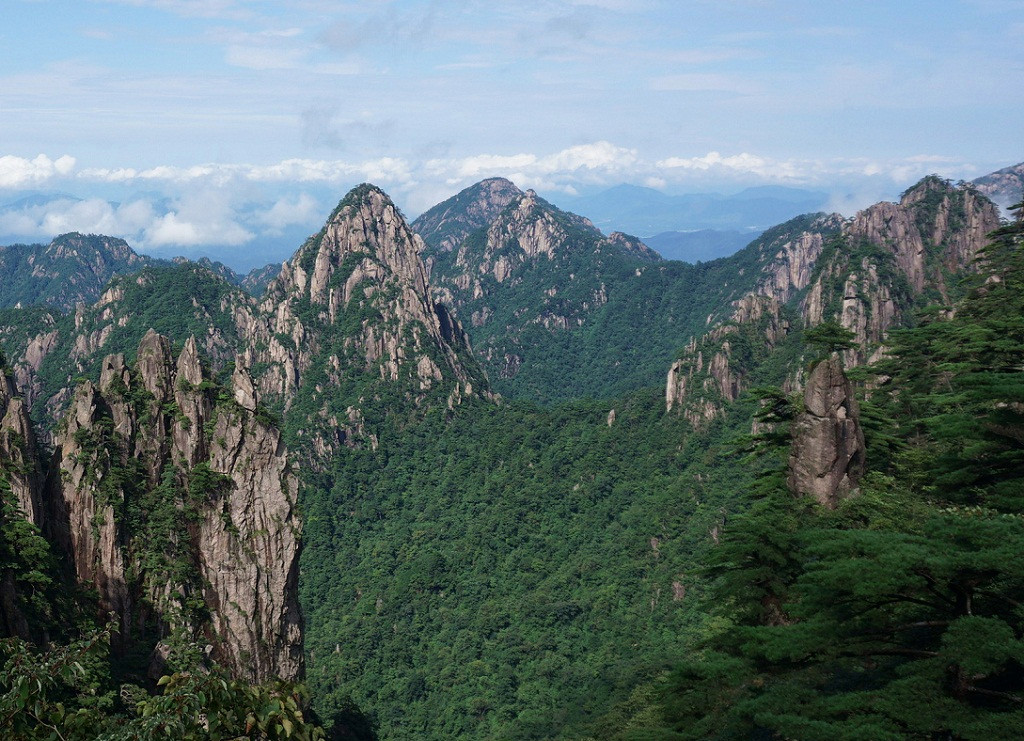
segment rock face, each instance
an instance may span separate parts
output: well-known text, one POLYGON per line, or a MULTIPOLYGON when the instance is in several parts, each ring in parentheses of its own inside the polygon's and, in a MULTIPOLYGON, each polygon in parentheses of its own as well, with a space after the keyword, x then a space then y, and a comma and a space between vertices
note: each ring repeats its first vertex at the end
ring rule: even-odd
POLYGON ((859 421, 859 411, 851 384, 844 374, 841 363, 836 357, 817 363, 809 377, 804 392, 805 410, 795 422, 789 464, 788 486, 795 494, 813 497, 824 506, 834 508, 838 502, 853 491, 864 471, 865 442, 859 421))
MULTIPOLYGON (((5 541, 11 519, 23 517, 39 527, 46 523, 42 490, 43 476, 38 463, 38 450, 33 430, 23 401, 15 396, 14 382, 0 353, 0 495, 3 499, 3 510, 0 514, 0 523, 5 531, 0 536, 5 553, 10 553, 11 544, 5 541)), ((33 594, 36 587, 30 584, 18 584, 12 564, 0 562, 0 637, 16 636, 28 640, 37 627, 31 624, 25 609, 27 597, 33 594)), ((41 568, 33 563, 30 568, 41 568)))
POLYGON ((414 231, 422 236, 433 248, 447 253, 459 246, 470 233, 489 224, 514 200, 522 196, 523 192, 510 181, 504 178, 489 178, 465 189, 455 196, 421 214, 411 225, 414 231))
POLYGON ((859 213, 844 227, 842 240, 817 267, 817 273, 800 305, 806 327, 832 318, 853 332, 858 347, 844 354, 844 360, 850 367, 874 361, 884 353, 884 343, 889 330, 906 322, 915 308, 936 301, 951 303, 957 277, 970 269, 979 249, 986 243, 986 234, 1000 225, 997 206, 970 187, 956 186, 932 175, 905 192, 899 203, 880 203, 859 213))
POLYGON ((749 376, 759 362, 783 342, 791 330, 795 313, 785 306, 808 287, 826 241, 842 227, 842 219, 837 215, 822 215, 814 218, 793 220, 787 228, 780 227, 766 234, 759 251, 760 277, 754 289, 731 304, 729 313, 717 320, 709 331, 700 338, 692 338, 668 371, 665 396, 666 410, 680 413, 695 427, 702 427, 717 416, 749 386, 749 376))
POLYGON ((232 362, 247 376, 236 375, 238 405, 251 411, 257 394, 276 410, 291 410, 299 400, 305 413, 299 425, 304 461, 322 465, 342 446, 373 445, 376 433, 364 421, 382 416, 400 400, 416 407, 455 405, 468 397, 490 397, 487 380, 471 353, 468 337, 450 311, 433 299, 420 252, 423 246, 389 198, 377 188, 366 184, 350 191, 321 231, 304 244, 271 282, 261 300, 228 283, 220 266, 184 263, 145 268, 135 275, 117 277, 93 306, 78 306, 72 316, 41 315, 28 311, 0 329, 0 340, 12 355, 22 394, 47 405, 43 414, 55 426, 68 407, 75 377, 96 377, 104 357, 116 349, 128 355, 150 326, 169 327, 178 343, 193 334, 197 349, 218 372, 232 362), (375 404, 380 414, 368 412, 375 404))
POLYGON ((18 507, 31 523, 41 526, 44 520, 42 493, 43 474, 40 469, 38 459, 39 451, 27 407, 23 400, 17 397, 14 382, 0 355, 0 474, 8 483, 18 507))
MULTIPOLYGON (((889 331, 906 323, 917 308, 936 301, 949 302, 955 298, 957 278, 972 268, 973 259, 986 241, 986 234, 999 225, 996 205, 969 186, 957 186, 932 175, 905 192, 899 203, 881 203, 866 209, 847 221, 836 215, 820 218, 816 224, 779 245, 773 258, 762 262, 760 279, 754 291, 736 302, 730 315, 714 318, 715 323, 705 336, 692 341, 669 371, 666 383, 666 407, 684 414, 698 426, 722 412, 724 404, 737 398, 733 389, 743 390, 761 361, 782 344, 791 330, 833 320, 854 333, 855 347, 842 355, 847 367, 873 362, 883 355, 889 331), (743 362, 736 358, 735 341, 728 338, 739 334, 747 336, 743 362)), ((798 389, 803 382, 802 371, 796 371, 784 381, 789 390, 798 389)))
POLYGON ((1024 196, 1024 162, 1016 165, 1002 169, 972 181, 977 189, 1004 209, 1021 201, 1024 196))
POLYGON ((176 360, 168 340, 151 331, 140 342, 136 367, 129 370, 121 354, 104 358, 99 386, 86 381, 75 391, 64 429, 56 434, 51 496, 63 521, 61 542, 73 561, 78 579, 96 587, 101 613, 114 612, 121 626, 115 649, 123 652, 154 645, 155 672, 196 644, 238 676, 260 681, 271 677, 296 678, 302 671, 301 628, 297 599, 298 544, 301 524, 295 512, 297 486, 279 432, 233 400, 238 396, 254 402, 251 380, 236 374, 235 389, 223 391, 210 382, 202 367, 195 338, 190 338, 176 360))
POLYGON ((299 397, 305 409, 314 410, 303 420, 302 433, 322 461, 341 446, 360 443, 363 429, 361 409, 383 395, 402 398, 417 407, 436 397, 449 406, 475 395, 489 396, 486 380, 472 356, 467 335, 446 308, 432 299, 426 268, 419 255, 423 245, 386 194, 374 186, 362 185, 347 194, 320 233, 308 241, 270 284, 256 314, 238 323, 244 339, 240 365, 262 369, 255 377, 256 389, 290 409, 299 397))

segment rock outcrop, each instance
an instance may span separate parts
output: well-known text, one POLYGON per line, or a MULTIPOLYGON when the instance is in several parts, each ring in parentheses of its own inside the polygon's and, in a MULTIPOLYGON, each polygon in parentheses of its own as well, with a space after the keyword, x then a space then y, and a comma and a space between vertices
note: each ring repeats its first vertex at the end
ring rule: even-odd
MULTIPOLYGON (((847 368, 872 362, 884 355, 887 333, 907 322, 915 309, 934 301, 951 302, 955 297, 957 278, 972 269, 975 256, 986 241, 986 234, 998 226, 998 211, 994 204, 969 186, 957 186, 932 175, 905 192, 899 203, 878 203, 847 221, 836 215, 819 218, 811 228, 780 243, 772 259, 763 259, 757 286, 750 294, 733 303, 731 314, 713 316, 713 327, 700 339, 693 339, 669 371, 666 383, 666 409, 680 411, 698 425, 719 414, 737 395, 732 389, 744 389, 757 364, 783 343, 792 328, 811 327, 832 319, 853 332, 855 346, 842 354, 847 368), (753 325, 758 331, 746 331, 745 362, 737 362, 734 343, 727 338, 753 325)), ((802 371, 794 371, 783 381, 788 389, 799 389, 804 380, 802 371)), ((783 383, 778 377, 768 382, 783 383)))
POLYGON ((237 326, 244 339, 239 365, 260 370, 254 377, 256 390, 279 401, 288 410, 300 396, 307 413, 300 428, 316 458, 324 461, 341 446, 359 444, 364 426, 349 424, 348 418, 383 396, 403 399, 418 407, 431 398, 450 405, 470 396, 489 396, 486 379, 471 355, 468 337, 452 314, 431 297, 426 268, 420 256, 423 244, 385 193, 372 185, 362 185, 347 194, 319 234, 307 241, 270 284, 255 316, 245 315, 237 326))
POLYGON ((807 327, 832 318, 854 333, 856 347, 843 355, 848 367, 874 361, 884 353, 884 343, 889 330, 904 324, 915 308, 934 301, 949 303, 953 300, 957 277, 972 269, 975 256, 986 241, 986 235, 1000 225, 997 206, 969 186, 955 186, 932 175, 904 193, 899 203, 880 203, 858 213, 843 229, 842 239, 821 263, 800 307, 807 327))
POLYGON ((1024 163, 1019 163, 974 180, 973 185, 982 193, 1004 209, 1020 202, 1024 196, 1024 163))
POLYGON ((42 485, 44 477, 39 464, 39 451, 34 430, 29 417, 27 405, 17 394, 13 379, 0 354, 0 474, 10 487, 15 503, 29 521, 38 526, 42 525, 44 521, 42 494, 42 485))
POLYGON ((448 252, 459 246, 470 233, 489 224, 514 200, 522 196, 523 192, 510 181, 504 178, 489 178, 469 187, 420 215, 411 225, 413 230, 439 251, 448 252))
POLYGON ((853 491, 864 471, 865 440, 859 421, 859 411, 851 383, 844 374, 840 361, 834 357, 818 363, 811 372, 804 391, 805 410, 794 423, 787 484, 794 494, 812 497, 826 507, 833 508, 853 491))
POLYGON ((105 357, 98 386, 87 381, 76 390, 63 428, 55 437, 55 463, 51 495, 63 520, 62 539, 80 581, 96 588, 102 613, 113 612, 121 623, 115 649, 123 652, 154 645, 155 671, 197 646, 239 676, 254 680, 299 677, 302 669, 302 639, 297 593, 300 522, 295 512, 297 484, 278 431, 234 399, 255 400, 251 381, 236 373, 235 389, 219 389, 203 370, 195 338, 190 338, 175 360, 168 340, 151 331, 141 341, 135 369, 128 369, 122 354, 105 357))
POLYGON ((711 329, 700 338, 692 338, 669 369, 666 380, 665 402, 667 411, 681 414, 695 427, 702 427, 717 416, 749 386, 749 376, 763 359, 785 340, 792 328, 792 311, 785 306, 808 287, 826 241, 840 229, 843 220, 837 215, 823 215, 793 220, 788 228, 778 227, 759 242, 760 277, 754 289, 730 304, 728 314, 719 315, 711 329))

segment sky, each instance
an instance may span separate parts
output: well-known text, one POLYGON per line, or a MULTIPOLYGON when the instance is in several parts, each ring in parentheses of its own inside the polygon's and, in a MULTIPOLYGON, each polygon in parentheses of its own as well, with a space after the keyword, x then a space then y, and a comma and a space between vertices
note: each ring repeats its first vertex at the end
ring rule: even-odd
POLYGON ((364 180, 380 185, 410 217, 484 177, 505 176, 554 200, 630 182, 671 193, 732 192, 753 185, 776 184, 827 191, 844 214, 898 193, 927 173, 967 180, 1024 160, 1024 0, 837 1, 821 0, 361 0, 0 0, 0 232, 39 240, 70 230, 121 235, 142 251, 170 250, 189 255, 217 248, 239 263, 276 245, 315 231, 348 189, 364 180))

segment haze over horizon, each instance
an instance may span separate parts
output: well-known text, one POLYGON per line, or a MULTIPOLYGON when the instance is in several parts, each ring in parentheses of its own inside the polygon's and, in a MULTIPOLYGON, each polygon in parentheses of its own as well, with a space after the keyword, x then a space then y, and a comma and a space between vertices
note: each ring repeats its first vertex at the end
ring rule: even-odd
POLYGON ((0 81, 0 205, 33 193, 65 193, 74 198, 40 198, 0 212, 0 233, 42 239, 71 229, 123 236, 142 251, 247 251, 315 229, 345 190, 363 180, 382 186, 412 216, 485 176, 504 176, 553 200, 629 183, 678 194, 773 184, 828 191, 832 208, 846 213, 899 192, 928 172, 967 180, 1022 160, 1018 135, 1024 98, 1019 47, 1024 31, 1020 0, 982 0, 872 5, 757 1, 675 3, 664 0, 553 0, 539 3, 390 1, 362 3, 213 0, 13 0, 5 10, 0 81))

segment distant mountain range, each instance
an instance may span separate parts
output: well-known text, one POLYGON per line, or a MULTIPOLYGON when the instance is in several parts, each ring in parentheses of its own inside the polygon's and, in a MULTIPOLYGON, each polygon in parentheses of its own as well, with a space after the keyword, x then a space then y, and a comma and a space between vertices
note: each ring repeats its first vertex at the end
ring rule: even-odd
POLYGON ((574 197, 558 196, 551 199, 562 208, 586 215, 599 228, 606 232, 616 230, 645 237, 666 232, 712 229, 731 231, 762 230, 801 214, 824 210, 829 198, 826 192, 778 186, 751 187, 732 195, 709 193, 670 195, 651 188, 623 184, 593 195, 574 197))
POLYGON ((704 262, 732 255, 755 240, 762 233, 761 229, 749 231, 702 229, 694 231, 670 231, 643 238, 644 243, 659 253, 665 259, 689 262, 704 262))

